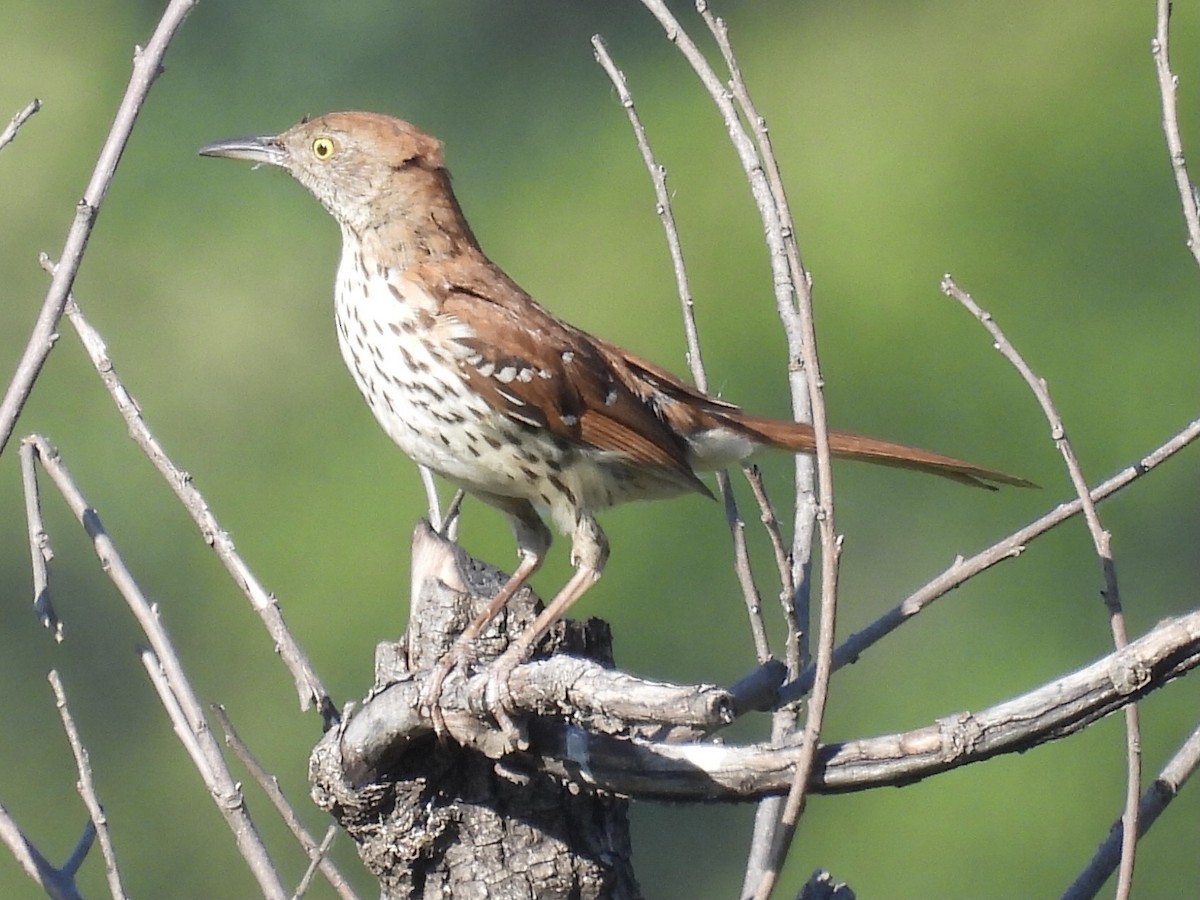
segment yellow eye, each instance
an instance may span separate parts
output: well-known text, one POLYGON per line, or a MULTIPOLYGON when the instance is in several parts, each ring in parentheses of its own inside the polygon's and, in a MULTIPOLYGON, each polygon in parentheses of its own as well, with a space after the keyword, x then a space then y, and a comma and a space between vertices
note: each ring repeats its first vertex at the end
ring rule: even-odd
POLYGON ((323 161, 327 160, 333 156, 335 151, 335 145, 332 139, 328 137, 318 137, 313 140, 311 147, 314 156, 319 160, 323 161))

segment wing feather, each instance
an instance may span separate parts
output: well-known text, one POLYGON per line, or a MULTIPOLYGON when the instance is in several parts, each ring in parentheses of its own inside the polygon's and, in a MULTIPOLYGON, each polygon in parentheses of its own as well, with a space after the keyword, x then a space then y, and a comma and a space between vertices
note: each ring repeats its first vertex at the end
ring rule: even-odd
POLYGON ((568 441, 626 457, 632 464, 657 466, 673 479, 707 493, 688 461, 688 443, 630 385, 601 342, 557 319, 494 269, 488 279, 468 269, 452 280, 428 286, 439 301, 438 321, 461 349, 459 362, 468 384, 494 408, 520 422, 546 430, 568 441))

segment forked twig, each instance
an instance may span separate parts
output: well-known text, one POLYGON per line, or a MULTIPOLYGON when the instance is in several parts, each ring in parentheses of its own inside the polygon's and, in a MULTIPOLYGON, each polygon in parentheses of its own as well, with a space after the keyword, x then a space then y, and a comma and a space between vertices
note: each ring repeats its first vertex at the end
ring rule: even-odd
POLYGON ((87 852, 94 837, 94 825, 89 820, 79 841, 67 862, 60 870, 51 865, 33 843, 23 832, 7 809, 0 803, 0 842, 5 844, 31 880, 45 891, 50 900, 83 900, 74 882, 74 876, 80 862, 87 852))
MULTIPOLYGON (((686 59, 717 106, 742 165, 762 219, 773 276, 777 310, 788 346, 793 413, 798 419, 812 422, 815 434, 817 495, 813 498, 811 462, 799 456, 796 462, 797 507, 793 557, 794 572, 803 577, 810 569, 813 520, 821 535, 821 613, 814 687, 805 722, 803 748, 796 766, 794 784, 782 816, 782 827, 773 843, 775 850, 755 893, 759 897, 769 896, 783 856, 804 805, 805 789, 812 769, 823 720, 835 638, 837 583, 840 542, 834 522, 833 485, 826 418, 811 301, 811 278, 801 262, 784 192, 762 118, 758 115, 743 84, 726 39, 722 50, 730 71, 731 86, 726 86, 662 0, 641 0, 686 59), (756 135, 753 140, 743 125, 739 111, 751 122, 756 135)), ((696 6, 713 29, 704 0, 696 6)), ((800 590, 807 590, 807 579, 797 577, 800 590)))
POLYGON ((48 677, 56 699, 56 703, 75 760, 79 778, 77 787, 87 809, 104 860, 106 877, 113 900, 122 900, 126 897, 105 816, 96 792, 88 752, 84 746, 68 707, 64 688, 57 672, 52 670, 48 677))
MULTIPOLYGON (((821 540, 821 612, 815 658, 815 683, 804 724, 804 748, 769 853, 748 862, 747 888, 761 866, 761 876, 754 895, 762 900, 770 896, 804 808, 807 785, 815 760, 815 751, 822 730, 836 637, 837 591, 841 543, 834 520, 833 476, 828 451, 828 430, 812 301, 811 276, 802 261, 782 176, 764 117, 758 112, 741 73, 725 22, 711 13, 705 0, 697 0, 697 8, 719 47, 729 73, 729 90, 752 132, 781 229, 781 238, 794 295, 793 303, 777 303, 777 311, 786 333, 792 327, 800 332, 800 356, 807 377, 803 380, 808 402, 795 411, 798 417, 810 416, 816 436, 816 478, 818 490, 815 506, 811 502, 811 463, 797 460, 796 536, 792 555, 794 577, 800 591, 794 600, 795 634, 789 636, 789 668, 795 673, 809 660, 804 648, 793 644, 810 630, 808 615, 808 589, 814 516, 821 540)), ((776 723, 777 727, 791 720, 789 711, 782 711, 776 723)))

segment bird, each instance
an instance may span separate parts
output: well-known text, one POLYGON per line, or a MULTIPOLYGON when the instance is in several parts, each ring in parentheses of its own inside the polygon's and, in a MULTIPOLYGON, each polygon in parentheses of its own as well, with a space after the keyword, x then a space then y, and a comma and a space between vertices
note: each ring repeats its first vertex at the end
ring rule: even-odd
MULTIPOLYGON (((539 303, 484 254, 453 191, 441 141, 406 121, 373 112, 338 112, 304 120, 277 135, 217 141, 200 148, 200 155, 245 160, 284 169, 319 201, 340 227, 342 246, 334 289, 334 315, 341 356, 378 423, 406 455, 506 516, 514 533, 519 562, 503 587, 446 654, 428 698, 435 707, 443 678, 469 655, 469 645, 544 562, 553 539, 542 512, 571 540, 572 576, 494 664, 487 695, 500 725, 512 729, 504 701, 508 678, 548 630, 603 574, 610 547, 596 515, 623 502, 710 493, 698 473, 736 464, 763 448, 814 454, 816 440, 811 425, 756 416, 725 400, 707 395, 658 365, 567 323, 539 303)), ((1024 479, 927 450, 834 430, 828 437, 832 456, 927 472, 977 487, 1036 486, 1024 479)))

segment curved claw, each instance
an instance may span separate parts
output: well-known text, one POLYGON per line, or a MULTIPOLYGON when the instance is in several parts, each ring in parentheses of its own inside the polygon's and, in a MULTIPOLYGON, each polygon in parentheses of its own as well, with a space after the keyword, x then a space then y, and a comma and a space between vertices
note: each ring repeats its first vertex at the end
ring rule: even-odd
POLYGON ((485 692, 485 701, 504 738, 505 749, 509 752, 528 749, 529 741, 523 729, 516 723, 511 714, 513 706, 509 683, 512 672, 522 661, 522 653, 513 653, 511 647, 488 668, 485 692))
POLYGON ((434 668, 421 694, 420 701, 421 711, 429 715, 436 735, 440 741, 445 741, 448 735, 441 698, 445 680, 454 669, 461 666, 465 668, 471 664, 472 656, 468 647, 457 643, 443 655, 434 668))

